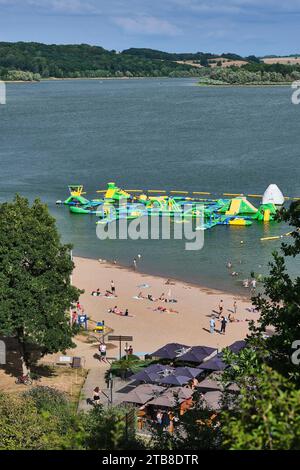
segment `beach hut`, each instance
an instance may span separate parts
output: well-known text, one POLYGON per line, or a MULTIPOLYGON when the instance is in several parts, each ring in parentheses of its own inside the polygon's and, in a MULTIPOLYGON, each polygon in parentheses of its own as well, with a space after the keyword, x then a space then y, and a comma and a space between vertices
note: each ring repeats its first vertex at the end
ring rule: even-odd
POLYGON ((200 369, 211 371, 221 371, 228 367, 225 363, 222 358, 222 354, 219 354, 215 356, 207 361, 203 362, 199 368, 200 369))
POLYGON ((217 349, 215 348, 204 346, 193 346, 183 354, 177 358, 178 360, 188 362, 200 363, 211 356, 215 354, 217 354, 217 349))
POLYGON ((173 360, 181 356, 190 349, 190 346, 185 345, 178 343, 169 343, 164 346, 151 354, 152 357, 157 357, 157 358, 173 360))

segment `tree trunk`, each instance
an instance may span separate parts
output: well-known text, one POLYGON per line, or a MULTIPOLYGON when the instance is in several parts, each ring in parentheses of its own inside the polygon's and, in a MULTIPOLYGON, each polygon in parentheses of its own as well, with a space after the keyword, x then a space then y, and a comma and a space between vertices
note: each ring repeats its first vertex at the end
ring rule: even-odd
POLYGON ((29 375, 30 373, 29 357, 28 356, 23 338, 22 336, 20 337, 19 335, 18 339, 19 343, 20 357, 22 368, 22 374, 25 376, 29 375))

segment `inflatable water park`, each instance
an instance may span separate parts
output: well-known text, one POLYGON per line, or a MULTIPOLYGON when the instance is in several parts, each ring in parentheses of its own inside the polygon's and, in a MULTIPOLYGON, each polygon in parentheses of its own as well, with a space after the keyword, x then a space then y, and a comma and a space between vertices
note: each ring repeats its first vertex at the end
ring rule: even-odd
POLYGON ((185 221, 202 218, 201 229, 205 230, 210 229, 218 225, 224 225, 244 227, 250 226, 255 222, 261 222, 268 223, 276 219, 276 214, 288 198, 284 197, 277 185, 271 184, 262 195, 253 194, 249 195, 225 193, 218 197, 206 192, 173 191, 161 190, 124 190, 120 188, 113 182, 109 182, 106 189, 96 191, 99 197, 92 199, 87 199, 83 185, 69 185, 69 197, 64 201, 57 201, 57 204, 63 204, 68 207, 70 212, 77 215, 95 215, 97 219, 96 224, 107 224, 120 219, 132 220, 143 216, 160 217, 168 216, 185 221), (262 199, 260 204, 257 208, 249 199, 251 198, 262 199))

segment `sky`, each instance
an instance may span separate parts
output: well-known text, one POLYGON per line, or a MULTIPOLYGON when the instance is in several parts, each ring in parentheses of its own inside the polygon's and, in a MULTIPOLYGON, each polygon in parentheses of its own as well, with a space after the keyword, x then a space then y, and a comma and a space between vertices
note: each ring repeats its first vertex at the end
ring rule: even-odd
POLYGON ((199 51, 216 53, 233 52, 244 56, 252 54, 260 56, 270 54, 284 55, 300 53, 300 0, 0 0, 0 41, 32 41, 53 44, 84 43, 98 45, 110 50, 114 49, 118 51, 131 47, 144 47, 173 52, 195 52, 199 51))

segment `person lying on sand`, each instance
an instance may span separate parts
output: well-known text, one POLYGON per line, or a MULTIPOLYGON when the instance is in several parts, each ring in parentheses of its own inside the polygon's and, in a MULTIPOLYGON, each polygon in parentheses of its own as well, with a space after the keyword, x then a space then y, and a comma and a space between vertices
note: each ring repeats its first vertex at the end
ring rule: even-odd
POLYGON ((118 308, 116 305, 115 307, 112 307, 114 308, 108 310, 109 313, 122 314, 124 313, 119 309, 118 308))
POLYGON ((179 312, 173 309, 167 309, 166 307, 160 306, 155 309, 154 310, 154 311, 158 311, 166 313, 179 313, 179 312))
POLYGON ((112 298, 113 297, 117 297, 117 295, 113 294, 111 291, 107 290, 106 291, 104 295, 106 297, 112 298))
POLYGON ((109 309, 108 312, 108 313, 112 313, 120 316, 132 317, 132 315, 129 315, 129 313, 128 309, 124 310, 126 311, 124 312, 117 308, 117 307, 116 305, 113 309, 109 309))
POLYGON ((152 294, 148 294, 148 300, 153 301, 151 302, 155 302, 159 300, 160 299, 154 298, 152 294))
POLYGON ((94 291, 96 290, 92 291, 91 295, 94 296, 100 296, 101 294, 99 287, 96 291, 94 291))
POLYGON ((167 282, 166 280, 165 285, 174 285, 176 284, 169 279, 167 279, 167 282))

